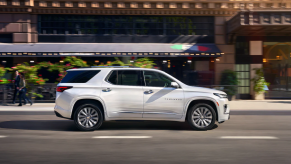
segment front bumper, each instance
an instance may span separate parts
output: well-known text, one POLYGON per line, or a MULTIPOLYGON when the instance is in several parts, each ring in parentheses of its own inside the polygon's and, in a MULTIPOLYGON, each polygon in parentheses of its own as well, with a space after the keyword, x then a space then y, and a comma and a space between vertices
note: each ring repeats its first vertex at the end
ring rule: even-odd
POLYGON ((217 101, 219 104, 219 112, 218 119, 218 123, 221 123, 230 119, 230 109, 229 104, 227 99, 220 99, 217 101))

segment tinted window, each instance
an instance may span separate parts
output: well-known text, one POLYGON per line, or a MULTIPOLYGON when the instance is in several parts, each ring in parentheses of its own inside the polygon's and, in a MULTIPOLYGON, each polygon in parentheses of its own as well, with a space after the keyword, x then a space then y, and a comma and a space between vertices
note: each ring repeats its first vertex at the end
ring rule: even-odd
POLYGON ((171 82, 175 82, 173 80, 166 76, 160 73, 152 71, 144 71, 144 75, 146 86, 159 87, 169 87, 171 86, 171 82))
POLYGON ((86 83, 88 81, 98 73, 101 71, 99 70, 89 70, 84 71, 68 71, 66 76, 64 77, 60 83, 86 83))
POLYGON ((117 71, 113 71, 110 76, 109 75, 108 82, 109 82, 113 84, 117 85, 117 71))
POLYGON ((109 82, 116 85, 127 85, 136 86, 140 86, 142 85, 141 76, 141 72, 139 71, 132 70, 127 70, 123 71, 119 70, 120 71, 113 71, 108 79, 109 82))

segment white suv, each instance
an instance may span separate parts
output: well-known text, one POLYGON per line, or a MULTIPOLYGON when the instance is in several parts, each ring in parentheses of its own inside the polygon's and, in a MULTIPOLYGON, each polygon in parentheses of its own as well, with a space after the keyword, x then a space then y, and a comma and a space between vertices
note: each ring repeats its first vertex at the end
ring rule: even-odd
POLYGON ((187 120, 194 129, 203 130, 211 129, 215 125, 215 121, 221 123, 229 119, 229 108, 227 96, 224 92, 217 90, 205 88, 188 86, 173 77, 162 71, 154 69, 138 68, 114 68, 85 68, 68 70, 67 74, 58 85, 56 99, 55 112, 58 117, 72 119, 80 130, 88 131, 98 129, 101 125, 103 121, 118 120, 163 120, 178 121, 182 122, 187 120))

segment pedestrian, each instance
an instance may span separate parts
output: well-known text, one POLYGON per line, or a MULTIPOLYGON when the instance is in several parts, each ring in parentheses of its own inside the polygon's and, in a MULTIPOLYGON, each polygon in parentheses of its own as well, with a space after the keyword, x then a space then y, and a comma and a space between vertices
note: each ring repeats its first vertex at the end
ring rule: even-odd
POLYGON ((20 75, 19 90, 19 105, 17 106, 22 106, 22 99, 27 100, 30 104, 31 106, 32 104, 32 103, 30 99, 26 96, 27 89, 26 87, 26 83, 24 73, 20 73, 19 77, 20 75))
POLYGON ((16 75, 14 82, 14 89, 13 102, 11 103, 15 104, 16 97, 19 91, 19 84, 20 80, 19 73, 16 69, 15 73, 16 75))

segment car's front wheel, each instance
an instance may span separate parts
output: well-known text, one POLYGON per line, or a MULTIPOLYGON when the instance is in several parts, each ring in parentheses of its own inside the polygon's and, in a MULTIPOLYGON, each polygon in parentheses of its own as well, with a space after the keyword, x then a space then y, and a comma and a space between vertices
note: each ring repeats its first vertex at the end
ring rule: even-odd
POLYGON ((103 122, 103 116, 99 106, 97 104, 91 103, 93 104, 89 103, 87 104, 83 104, 78 107, 74 115, 74 121, 78 129, 82 130, 83 131, 90 131, 98 129, 101 126, 103 122))
POLYGON ((209 105, 204 103, 200 103, 195 105, 190 108, 187 115, 187 119, 192 128, 198 130, 208 130, 212 128, 215 124, 216 117, 216 113, 213 108, 209 105))

